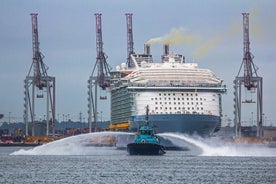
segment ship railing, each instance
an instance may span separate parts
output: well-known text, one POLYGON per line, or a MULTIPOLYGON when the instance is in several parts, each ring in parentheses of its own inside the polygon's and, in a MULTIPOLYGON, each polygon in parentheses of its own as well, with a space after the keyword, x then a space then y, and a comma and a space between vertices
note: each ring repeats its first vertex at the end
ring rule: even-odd
POLYGON ((196 88, 194 87, 211 88, 225 88, 225 86, 221 86, 220 84, 190 84, 178 83, 180 84, 174 83, 130 83, 129 82, 128 87, 192 87, 196 88))

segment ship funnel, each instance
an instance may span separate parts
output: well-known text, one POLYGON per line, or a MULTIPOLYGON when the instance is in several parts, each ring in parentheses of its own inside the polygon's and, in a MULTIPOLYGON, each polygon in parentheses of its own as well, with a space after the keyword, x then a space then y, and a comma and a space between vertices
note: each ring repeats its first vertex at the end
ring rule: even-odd
POLYGON ((149 55, 151 54, 150 49, 150 44, 144 44, 144 54, 149 55))
POLYGON ((163 47, 163 54, 164 56, 169 55, 169 44, 164 44, 163 47))

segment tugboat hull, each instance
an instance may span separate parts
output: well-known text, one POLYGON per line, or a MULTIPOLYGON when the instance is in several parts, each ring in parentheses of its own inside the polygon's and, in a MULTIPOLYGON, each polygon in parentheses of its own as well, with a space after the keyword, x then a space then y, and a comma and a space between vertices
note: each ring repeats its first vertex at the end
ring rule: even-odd
POLYGON ((130 155, 161 155, 165 154, 164 147, 162 145, 154 143, 129 143, 127 146, 127 150, 130 155))

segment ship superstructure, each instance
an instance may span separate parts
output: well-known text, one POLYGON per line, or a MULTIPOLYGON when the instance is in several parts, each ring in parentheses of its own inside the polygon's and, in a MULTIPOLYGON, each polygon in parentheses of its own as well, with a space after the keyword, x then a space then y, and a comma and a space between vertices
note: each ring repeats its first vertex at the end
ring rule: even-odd
POLYGON ((209 134, 215 130, 220 124, 222 112, 221 105, 221 95, 226 92, 226 87, 221 79, 216 76, 213 72, 208 69, 200 69, 196 63, 186 63, 184 56, 171 52, 169 53, 168 45, 164 45, 164 52, 162 56, 162 61, 158 63, 153 61, 149 46, 145 45, 145 54, 131 54, 133 66, 129 68, 124 62, 121 66, 117 66, 115 71, 111 72, 111 84, 110 88, 111 96, 111 123, 115 124, 128 122, 130 125, 130 129, 134 129, 140 126, 138 125, 145 120, 145 106, 149 105, 149 120, 158 130, 158 132, 179 132, 188 133, 209 134))

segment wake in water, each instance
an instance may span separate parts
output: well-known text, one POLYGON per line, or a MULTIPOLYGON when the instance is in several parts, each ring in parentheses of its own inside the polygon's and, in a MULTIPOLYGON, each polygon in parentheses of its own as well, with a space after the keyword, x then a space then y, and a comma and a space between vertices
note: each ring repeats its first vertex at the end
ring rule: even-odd
POLYGON ((115 146, 118 142, 121 147, 125 146, 129 141, 133 140, 134 133, 116 132, 98 132, 94 133, 82 134, 73 136, 58 140, 39 146, 35 147, 31 149, 21 149, 10 154, 11 155, 103 155, 114 154, 114 151, 109 151, 116 149, 115 146))
POLYGON ((208 138, 204 139, 200 137, 193 137, 186 135, 182 134, 168 133, 160 133, 158 135, 166 139, 168 139, 178 146, 182 147, 185 143, 188 144, 193 145, 202 150, 202 152, 199 156, 237 156, 241 157, 245 156, 264 157, 275 157, 276 155, 276 148, 268 148, 267 146, 259 144, 238 144, 230 142, 226 142, 217 138, 208 138))

